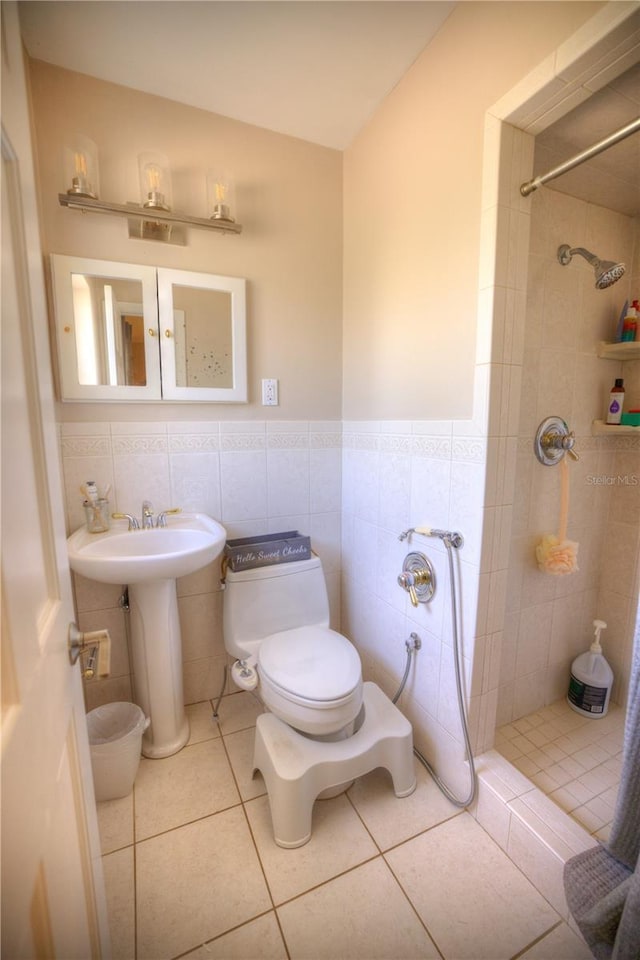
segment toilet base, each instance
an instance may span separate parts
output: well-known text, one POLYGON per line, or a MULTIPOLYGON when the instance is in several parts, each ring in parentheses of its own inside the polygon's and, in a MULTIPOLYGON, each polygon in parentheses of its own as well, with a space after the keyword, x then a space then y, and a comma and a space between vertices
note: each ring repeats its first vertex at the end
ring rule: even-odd
POLYGON ((301 846, 310 840, 313 804, 321 792, 359 777, 378 767, 383 767, 391 773, 395 796, 406 797, 416 789, 412 726, 375 683, 367 682, 363 684, 364 721, 356 733, 348 739, 334 742, 319 742, 308 739, 270 713, 261 715, 257 720, 254 749, 253 771, 260 770, 265 780, 269 798, 275 843, 281 847, 290 848, 301 846))

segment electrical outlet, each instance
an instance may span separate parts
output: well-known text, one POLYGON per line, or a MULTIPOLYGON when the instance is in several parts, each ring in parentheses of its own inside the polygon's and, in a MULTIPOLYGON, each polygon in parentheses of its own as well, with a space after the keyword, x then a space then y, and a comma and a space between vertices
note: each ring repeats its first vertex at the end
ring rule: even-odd
POLYGON ((278 405, 278 379, 262 379, 262 405, 278 405))

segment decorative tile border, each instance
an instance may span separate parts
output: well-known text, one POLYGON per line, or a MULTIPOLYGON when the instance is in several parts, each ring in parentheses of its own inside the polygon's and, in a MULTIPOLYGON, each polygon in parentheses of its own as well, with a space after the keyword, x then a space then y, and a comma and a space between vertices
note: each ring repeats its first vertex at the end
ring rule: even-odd
POLYGON ((375 451, 379 449, 380 438, 378 434, 357 433, 343 435, 343 447, 346 449, 375 451))
POLYGON ((297 433, 270 433, 267 437, 267 447, 270 449, 309 449, 309 435, 297 433))
POLYGON ((411 455, 413 451, 413 437, 405 435, 389 435, 383 434, 380 438, 380 452, 386 453, 411 455))
POLYGON ((342 434, 338 433, 316 433, 310 432, 309 437, 309 445, 310 449, 329 449, 333 448, 340 449, 342 446, 342 434))
POLYGON ((107 436, 69 436, 61 438, 61 449, 63 457, 86 457, 111 455, 111 439, 107 436))
MULTIPOLYGON (((403 422, 393 426, 419 428, 410 433, 374 430, 368 431, 365 424, 357 424, 363 429, 342 434, 336 430, 314 432, 314 421, 287 424, 291 428, 278 431, 276 423, 266 432, 261 429, 262 423, 248 423, 234 431, 229 423, 226 431, 211 430, 169 431, 154 430, 146 434, 129 434, 114 423, 111 435, 70 435, 60 437, 63 458, 97 456, 197 452, 324 449, 342 449, 443 460, 453 459, 479 463, 486 461, 486 438, 453 435, 441 433, 428 434, 429 420, 410 425, 403 422)), ((607 445, 616 440, 614 449, 634 449, 639 438, 618 437, 605 440, 607 445)), ((582 449, 597 449, 601 438, 580 438, 582 449)), ((518 442, 518 454, 525 443, 530 450, 531 441, 520 438, 518 442)))
POLYGON ((452 451, 452 459, 476 463, 485 463, 487 452, 487 442, 485 438, 470 438, 454 437, 452 451))
POLYGON ((166 435, 162 436, 151 435, 149 436, 114 436, 112 439, 112 450, 114 455, 149 454, 166 453, 168 450, 168 439, 166 435))
POLYGON ((170 453, 205 452, 218 452, 220 448, 220 440, 217 432, 215 435, 202 433, 203 434, 171 434, 169 437, 169 446, 168 448, 170 453))
POLYGON ((220 446, 222 451, 260 451, 266 449, 266 438, 264 433, 251 433, 250 432, 237 434, 222 434, 220 440, 220 446))
POLYGON ((412 437, 412 443, 411 452, 413 456, 432 459, 451 460, 452 442, 450 437, 440 436, 425 436, 412 437))
MULTIPOLYGON (((613 451, 633 451, 640 450, 640 436, 615 434, 609 437, 600 435, 596 436, 589 435, 576 437, 575 446, 578 455, 582 452, 613 451)), ((533 455, 533 437, 518 437, 517 442, 517 453, 518 457, 529 455, 533 455)))

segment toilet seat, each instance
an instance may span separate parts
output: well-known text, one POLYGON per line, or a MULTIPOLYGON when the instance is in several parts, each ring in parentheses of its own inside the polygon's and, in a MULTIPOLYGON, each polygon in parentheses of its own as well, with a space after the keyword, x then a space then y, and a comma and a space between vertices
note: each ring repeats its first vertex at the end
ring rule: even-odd
POLYGON ((274 634, 263 639, 258 654, 258 660, 261 676, 266 676, 284 692, 303 701, 339 701, 350 696, 361 680, 361 661, 353 645, 342 635, 328 628, 316 626, 305 626, 274 634))
POLYGON ((310 734, 323 735, 335 733, 350 724, 358 715, 362 702, 362 678, 360 658, 351 643, 340 634, 326 627, 306 626, 274 634, 262 640, 258 654, 258 665, 261 695, 265 704, 277 715, 297 729, 310 734))

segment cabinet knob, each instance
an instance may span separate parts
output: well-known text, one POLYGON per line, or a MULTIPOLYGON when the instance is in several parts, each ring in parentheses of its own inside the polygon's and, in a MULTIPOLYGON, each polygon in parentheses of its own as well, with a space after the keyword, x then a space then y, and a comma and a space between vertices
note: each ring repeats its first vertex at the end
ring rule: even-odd
POLYGON ((148 332, 151 337, 155 337, 156 335, 156 331, 152 328, 148 328, 148 332))
POLYGON ((167 338, 171 338, 173 335, 171 330, 167 329, 165 331, 165 337, 167 338))

